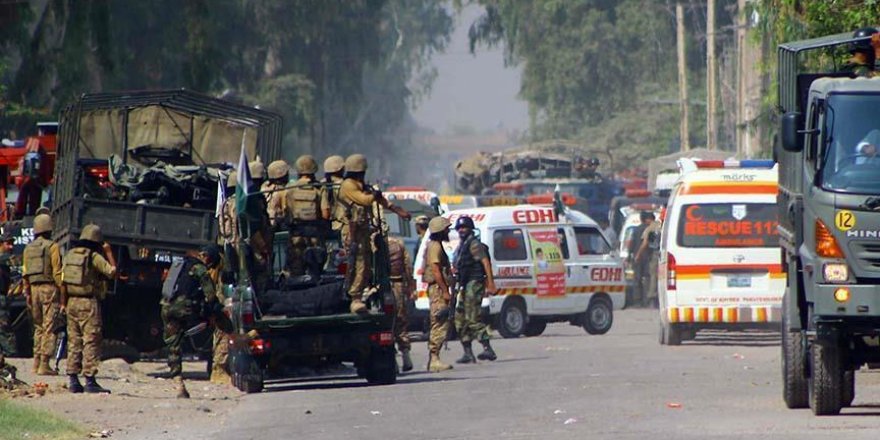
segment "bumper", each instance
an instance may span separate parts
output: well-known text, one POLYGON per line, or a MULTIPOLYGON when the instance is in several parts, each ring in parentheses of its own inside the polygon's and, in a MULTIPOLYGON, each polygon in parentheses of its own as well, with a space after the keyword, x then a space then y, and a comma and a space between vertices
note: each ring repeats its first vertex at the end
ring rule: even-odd
POLYGON ((880 318, 880 285, 822 285, 814 285, 813 296, 814 314, 818 316, 839 317, 851 316, 856 317, 870 317, 874 316, 880 318), (842 302, 835 301, 834 294, 838 288, 845 288, 849 290, 849 300, 842 302))
POLYGON ((782 310, 780 305, 737 306, 723 307, 698 306, 690 307, 670 307, 664 311, 667 322, 672 323, 706 323, 729 324, 753 324, 781 322, 782 310))

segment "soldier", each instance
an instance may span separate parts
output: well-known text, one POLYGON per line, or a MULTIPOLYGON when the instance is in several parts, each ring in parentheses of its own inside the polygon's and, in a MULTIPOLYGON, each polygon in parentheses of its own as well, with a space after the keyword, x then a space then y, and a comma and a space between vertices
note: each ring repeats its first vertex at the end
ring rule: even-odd
POLYGON ((161 305, 161 314, 164 325, 164 339, 169 352, 168 359, 169 372, 167 377, 174 379, 178 386, 178 398, 188 399, 190 396, 183 380, 182 371, 181 347, 185 331, 200 319, 209 315, 205 311, 216 304, 217 300, 215 285, 211 279, 208 266, 210 260, 209 249, 204 248, 197 258, 188 255, 183 260, 173 264, 163 285, 161 305))
POLYGON ((322 188, 318 186, 315 176, 317 172, 317 163, 311 155, 303 155, 298 158, 295 165, 299 179, 292 183, 284 193, 283 208, 290 230, 290 241, 287 262, 289 271, 291 276, 303 276, 306 272, 305 256, 307 248, 323 248, 324 231, 321 223, 330 218, 323 215, 330 212, 323 204, 324 198, 322 188))
POLYGON ((328 211, 324 213, 325 218, 331 219, 331 228, 335 231, 340 231, 345 221, 345 213, 341 205, 337 203, 339 190, 345 170, 345 160, 342 156, 334 155, 329 157, 325 160, 323 165, 324 169, 325 183, 331 186, 327 186, 323 194, 325 199, 322 206, 326 207, 328 211))
POLYGON ((877 29, 870 27, 857 29, 853 34, 853 38, 863 38, 850 44, 850 51, 851 57, 844 66, 844 71, 849 71, 859 77, 872 77, 876 75, 876 64, 877 57, 876 53, 879 49, 874 49, 879 46, 874 42, 875 38, 873 36, 877 33, 877 29))
MULTIPOLYGON (((657 221, 652 221, 645 229, 641 235, 641 241, 635 257, 635 261, 642 261, 644 266, 643 281, 642 289, 643 293, 643 301, 642 305, 645 307, 654 307, 657 300, 657 284, 660 241, 661 227, 661 222, 657 221)), ((642 278, 637 278, 637 280, 642 280, 642 278)))
POLYGON ((251 179, 251 183, 254 188, 260 188, 264 182, 266 175, 266 169, 258 155, 255 160, 248 163, 249 172, 251 179))
POLYGON ((421 215, 415 218, 415 228, 418 235, 421 240, 425 235, 428 230, 429 221, 430 221, 428 217, 424 215, 421 215))
POLYGON ((455 323, 456 329, 464 350, 463 356, 455 362, 460 363, 476 363, 477 359, 493 361, 498 359, 490 344, 490 337, 487 327, 480 319, 480 311, 483 298, 496 292, 489 255, 487 246, 480 242, 474 232, 474 223, 471 217, 459 217, 456 223, 455 228, 461 240, 455 255, 456 276, 461 294, 456 306, 455 323), (481 344, 485 350, 475 359, 472 350, 472 342, 476 338, 481 344))
POLYGON ((237 185, 237 171, 231 171, 226 180, 226 191, 227 197, 221 208, 218 229, 219 234, 218 239, 218 244, 222 246, 227 260, 233 267, 237 267, 237 249, 240 231, 238 225, 238 219, 236 211, 236 197, 235 193, 237 185))
POLYGON ((24 248, 22 274, 26 294, 29 299, 34 327, 34 362, 37 366, 37 375, 53 376, 58 374, 49 365, 49 359, 54 353, 56 340, 53 328, 59 309, 62 266, 60 246, 50 238, 53 227, 51 216, 44 214, 40 214, 34 218, 33 228, 35 239, 24 248))
POLYGON ((106 295, 105 279, 113 279, 116 275, 116 267, 110 246, 103 242, 102 230, 97 225, 89 224, 84 227, 79 239, 63 258, 62 269, 61 311, 67 313, 68 352, 67 360, 68 388, 71 393, 109 393, 110 391, 100 386, 95 379, 100 359, 100 347, 102 335, 102 322, 100 302, 106 295), (85 388, 80 384, 78 374, 84 374, 86 381, 85 388))
POLYGON ((271 225, 275 228, 279 227, 277 219, 283 217, 283 191, 289 183, 289 166, 284 160, 277 160, 270 163, 268 167, 268 181, 264 182, 260 189, 264 194, 266 200, 268 217, 271 225))
POLYGON ((232 330, 232 324, 227 316, 220 312, 225 304, 226 297, 222 288, 223 284, 222 276, 225 266, 220 248, 216 246, 210 245, 202 248, 200 257, 204 262, 208 270, 208 274, 215 288, 216 304, 216 312, 211 317, 214 329, 213 337, 212 371, 209 379, 212 383, 229 385, 232 377, 229 375, 227 362, 229 345, 229 334, 232 330))
POLYGON ((644 211, 640 213, 641 223, 632 233, 629 251, 630 256, 634 273, 635 284, 634 289, 635 302, 645 303, 649 293, 650 273, 649 275, 650 263, 646 253, 640 254, 638 253, 644 238, 647 234, 645 232, 655 220, 653 212, 644 211))
MULTIPOLYGON (((17 353, 15 332, 11 325, 12 319, 9 310, 8 298, 12 285, 12 281, 10 265, 12 257, 14 238, 8 232, 4 232, 0 237, 0 366, 4 365, 2 359, 6 356, 13 356, 17 353)), ((38 358, 35 357, 34 367, 33 365, 34 373, 39 369, 38 358)))
POLYGON ((396 237, 390 237, 388 241, 388 248, 390 265, 389 272, 392 290, 394 294, 397 314, 394 324, 394 332, 397 348, 401 352, 402 364, 402 371, 406 372, 413 369, 410 353, 411 346, 408 333, 408 315, 407 304, 413 297, 414 280, 412 274, 412 260, 409 252, 401 239, 396 237))
POLYGON ((452 369, 452 365, 447 365, 440 360, 440 350, 448 335, 450 311, 449 309, 452 298, 449 285, 451 278, 451 269, 448 257, 443 246, 443 242, 448 241, 449 230, 451 223, 445 217, 437 216, 430 221, 429 226, 430 235, 425 254, 425 263, 423 279, 428 285, 428 293, 430 305, 430 330, 428 346, 430 355, 428 367, 428 372, 439 372, 452 369))
POLYGON ((347 278, 351 300, 350 309, 352 313, 363 313, 367 311, 367 307, 363 300, 363 293, 370 283, 370 262, 372 249, 371 234, 375 231, 371 231, 372 204, 376 203, 396 213, 406 220, 410 220, 410 214, 405 210, 392 204, 378 191, 365 184, 364 178, 367 167, 367 160, 362 154, 353 154, 347 158, 345 162, 346 176, 340 187, 338 203, 342 204, 345 211, 345 220, 346 224, 342 229, 343 242, 347 250, 350 261, 347 278))

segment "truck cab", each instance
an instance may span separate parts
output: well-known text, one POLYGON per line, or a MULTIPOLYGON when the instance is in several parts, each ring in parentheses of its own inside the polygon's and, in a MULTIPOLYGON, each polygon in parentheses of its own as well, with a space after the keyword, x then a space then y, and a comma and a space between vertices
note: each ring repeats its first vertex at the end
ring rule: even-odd
POLYGON ((843 58, 840 54, 856 41, 850 33, 784 44, 779 47, 779 101, 782 118, 779 145, 775 152, 779 162, 779 228, 783 267, 787 280, 783 304, 782 353, 785 403, 790 408, 810 407, 816 415, 836 414, 852 403, 855 393, 854 372, 864 365, 876 365, 880 360, 880 207, 880 158, 876 157, 880 136, 880 81, 833 70, 803 71, 805 66, 817 66, 820 55, 833 54, 823 59, 843 58))

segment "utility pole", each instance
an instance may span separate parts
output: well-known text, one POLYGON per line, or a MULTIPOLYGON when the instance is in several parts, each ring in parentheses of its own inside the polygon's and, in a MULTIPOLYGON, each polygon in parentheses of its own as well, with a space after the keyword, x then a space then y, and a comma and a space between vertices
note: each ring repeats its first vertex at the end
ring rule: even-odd
POLYGON ((707 148, 711 150, 717 149, 717 122, 716 118, 717 88, 716 79, 717 81, 716 68, 717 62, 715 48, 715 0, 707 0, 707 68, 706 72, 707 78, 707 114, 706 118, 707 128, 707 148))
POLYGON ((738 0, 737 8, 736 33, 737 60, 736 71, 737 72, 735 133, 737 157, 748 157, 747 149, 748 139, 748 129, 746 125, 746 102, 746 94, 745 90, 746 86, 746 78, 745 65, 746 57, 745 52, 747 43, 746 39, 747 33, 746 4, 746 0, 738 0))
POLYGON ((688 119, 688 100, 687 77, 687 71, 685 51, 685 37, 684 14, 683 6, 681 2, 677 2, 676 7, 677 41, 678 67, 679 98, 680 116, 680 147, 681 151, 686 151, 690 150, 688 119))

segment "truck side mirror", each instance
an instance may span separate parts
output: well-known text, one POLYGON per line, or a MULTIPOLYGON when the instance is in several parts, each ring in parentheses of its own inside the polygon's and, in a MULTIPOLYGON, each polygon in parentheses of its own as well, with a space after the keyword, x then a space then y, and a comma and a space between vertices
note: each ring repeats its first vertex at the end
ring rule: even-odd
POLYGON ((801 152, 804 146, 802 129, 803 131, 804 119, 802 113, 798 112, 788 112, 783 115, 781 122, 781 143, 783 148, 789 152, 801 152))

